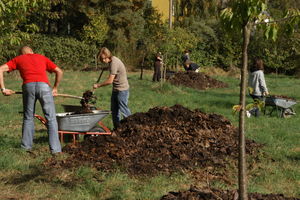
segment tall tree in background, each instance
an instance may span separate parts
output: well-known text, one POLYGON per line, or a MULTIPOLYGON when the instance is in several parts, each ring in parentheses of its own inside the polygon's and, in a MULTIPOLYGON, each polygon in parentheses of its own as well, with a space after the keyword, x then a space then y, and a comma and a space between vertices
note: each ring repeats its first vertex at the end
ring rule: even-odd
MULTIPOLYGON (((248 47, 250 40, 250 35, 252 30, 254 26, 259 26, 265 30, 265 36, 274 40, 276 39, 278 26, 274 20, 268 15, 267 9, 267 5, 265 0, 236 0, 230 2, 230 6, 222 11, 221 17, 227 29, 242 32, 243 41, 242 50, 242 64, 241 73, 240 96, 240 105, 241 107, 239 115, 239 200, 248 200, 247 191, 246 165, 245 144, 245 107, 246 89, 248 61, 248 47)), ((286 19, 289 19, 290 23, 288 23, 292 28, 295 23, 298 24, 300 15, 299 11, 295 10, 286 14, 286 19)))
POLYGON ((217 17, 220 10, 222 6, 222 0, 209 0, 211 1, 203 0, 175 0, 175 4, 177 15, 177 20, 179 16, 183 17, 198 16, 206 18, 211 17, 217 17))

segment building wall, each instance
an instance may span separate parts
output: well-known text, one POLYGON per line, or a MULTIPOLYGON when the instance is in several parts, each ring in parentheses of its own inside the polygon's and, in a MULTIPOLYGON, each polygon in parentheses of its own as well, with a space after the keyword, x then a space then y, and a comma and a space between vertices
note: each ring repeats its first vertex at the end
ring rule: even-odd
POLYGON ((169 16, 169 0, 152 0, 152 6, 158 10, 160 14, 161 13, 162 15, 162 20, 168 20, 169 16))

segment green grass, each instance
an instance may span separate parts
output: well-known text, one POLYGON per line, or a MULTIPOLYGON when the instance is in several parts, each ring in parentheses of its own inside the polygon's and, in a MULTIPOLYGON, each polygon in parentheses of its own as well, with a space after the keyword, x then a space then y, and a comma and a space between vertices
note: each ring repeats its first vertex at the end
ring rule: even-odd
MULTIPOLYGON (((0 195, 0 199, 125 199, 158 199, 169 191, 175 191, 188 188, 190 184, 200 185, 187 175, 177 174, 170 176, 161 175, 154 177, 132 177, 119 171, 112 173, 107 173, 86 167, 82 167, 72 170, 45 170, 42 163, 50 157, 48 146, 47 134, 43 125, 36 120, 36 130, 34 151, 36 156, 29 155, 20 149, 20 143, 22 123, 22 115, 18 113, 22 110, 22 99, 20 95, 5 97, 0 94, 0 190, 4 192, 0 195)), ((300 125, 300 104, 293 106, 298 114, 286 120, 275 116, 262 116, 258 118, 246 118, 246 137, 264 144, 262 157, 248 173, 250 192, 273 193, 282 193, 287 196, 300 197, 300 125)), ((229 84, 228 88, 200 91, 183 87, 176 87, 169 84, 152 83, 150 74, 145 75, 144 80, 139 80, 139 74, 133 73, 129 75, 130 91, 129 107, 133 113, 147 111, 154 106, 171 106, 175 104, 180 104, 191 109, 199 108, 204 112, 220 114, 231 120, 234 125, 238 125, 238 115, 232 115, 232 106, 239 103, 239 80, 231 77, 214 77, 229 84)), ((83 92, 89 89, 99 76, 98 72, 76 72, 66 71, 63 80, 59 89, 59 93, 63 93, 81 96, 83 92)), ((271 94, 284 95, 300 99, 300 80, 284 76, 267 75, 266 79, 271 94)), ((96 89, 95 93, 98 98, 96 106, 105 110, 110 110, 110 102, 111 86, 96 89)), ((6 87, 17 91, 21 91, 21 79, 14 73, 5 76, 6 87)), ((61 104, 74 104, 79 105, 79 100, 60 97, 55 98, 57 112, 63 112, 61 104)), ((217 187, 227 188, 237 187, 235 185, 231 186, 220 183, 214 183, 217 187)), ((111 117, 104 118, 104 123, 112 129, 111 117)), ((39 104, 37 104, 36 114, 42 114, 39 104)), ((236 174, 237 169, 233 169, 231 174, 236 174)), ((103 74, 102 81, 108 75, 103 74)), ((246 103, 251 103, 249 96, 246 103)))

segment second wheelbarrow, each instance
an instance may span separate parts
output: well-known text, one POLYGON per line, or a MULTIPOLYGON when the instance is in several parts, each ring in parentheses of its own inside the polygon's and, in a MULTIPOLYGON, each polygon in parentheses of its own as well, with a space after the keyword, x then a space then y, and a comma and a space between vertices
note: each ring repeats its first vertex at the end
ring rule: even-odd
POLYGON ((265 102, 265 115, 266 113, 266 109, 267 107, 271 107, 271 111, 267 114, 271 115, 275 111, 277 112, 277 116, 280 117, 287 118, 291 116, 296 114, 292 106, 298 103, 297 102, 295 99, 284 97, 278 96, 272 95, 274 96, 270 96, 266 97, 265 102))

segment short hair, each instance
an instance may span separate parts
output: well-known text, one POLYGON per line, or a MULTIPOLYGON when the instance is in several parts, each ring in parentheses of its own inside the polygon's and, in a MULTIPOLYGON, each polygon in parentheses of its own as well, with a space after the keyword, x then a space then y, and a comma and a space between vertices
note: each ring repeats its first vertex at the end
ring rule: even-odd
POLYGON ((111 51, 107 48, 106 47, 102 47, 99 51, 97 57, 100 61, 102 61, 101 56, 102 55, 104 55, 110 59, 111 59, 112 55, 111 51))
POLYGON ((255 62, 257 69, 262 70, 264 69, 264 64, 262 59, 258 58, 258 60, 257 58, 255 62))
POLYGON ((260 58, 256 58, 255 57, 254 62, 251 67, 250 71, 252 72, 260 70, 264 70, 264 64, 262 59, 260 58))
POLYGON ((26 54, 28 49, 33 53, 33 51, 31 47, 26 45, 27 46, 22 46, 19 50, 19 54, 22 55, 22 54, 26 54))

